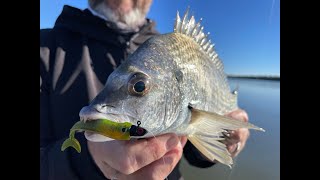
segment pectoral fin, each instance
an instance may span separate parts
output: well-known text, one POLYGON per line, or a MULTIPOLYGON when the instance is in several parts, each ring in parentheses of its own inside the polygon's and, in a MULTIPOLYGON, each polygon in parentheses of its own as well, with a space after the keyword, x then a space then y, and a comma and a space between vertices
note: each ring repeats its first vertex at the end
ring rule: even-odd
POLYGON ((222 133, 228 130, 235 130, 241 128, 255 129, 256 130, 264 131, 263 129, 249 123, 237 120, 214 113, 210 112, 203 111, 191 108, 191 120, 189 128, 191 128, 194 133, 193 133, 187 137, 193 145, 205 156, 212 161, 216 160, 231 167, 233 161, 230 154, 227 149, 225 144, 219 142, 224 139, 222 133))
POLYGON ((198 128, 203 128, 207 129, 208 128, 212 129, 216 129, 235 130, 241 128, 245 128, 257 130, 261 131, 265 131, 265 130, 250 123, 233 119, 232 118, 217 114, 218 113, 208 112, 204 111, 192 108, 191 107, 191 112, 192 114, 191 119, 191 123, 189 124, 193 124, 199 126, 198 128))

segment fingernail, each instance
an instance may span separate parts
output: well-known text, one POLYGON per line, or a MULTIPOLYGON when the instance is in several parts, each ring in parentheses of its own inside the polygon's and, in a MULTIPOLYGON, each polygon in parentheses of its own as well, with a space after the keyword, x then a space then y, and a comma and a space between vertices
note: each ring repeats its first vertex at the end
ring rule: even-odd
POLYGON ((168 150, 169 150, 175 147, 179 142, 179 138, 178 138, 172 137, 174 138, 170 138, 167 142, 166 146, 168 150))

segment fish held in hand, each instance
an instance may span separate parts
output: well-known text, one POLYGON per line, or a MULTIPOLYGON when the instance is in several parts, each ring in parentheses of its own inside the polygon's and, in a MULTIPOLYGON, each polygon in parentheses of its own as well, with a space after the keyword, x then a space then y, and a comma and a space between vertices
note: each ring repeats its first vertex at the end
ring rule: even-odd
MULTIPOLYGON (((253 129, 263 131, 263 129, 249 123, 236 120, 223 116, 237 109, 237 93, 232 93, 227 80, 222 63, 212 43, 204 32, 200 22, 196 23, 194 17, 188 18, 188 9, 182 18, 177 14, 173 32, 155 36, 145 42, 124 62, 109 76, 104 88, 88 106, 82 108, 80 115, 80 120, 87 123, 102 118, 106 118, 118 123, 128 122, 135 125, 139 120, 143 128, 147 130, 145 134, 137 137, 145 138, 167 133, 175 133, 179 135, 187 135, 189 141, 204 155, 211 160, 216 160, 229 166, 233 163, 231 156, 226 147, 222 142, 225 133, 229 130, 235 130, 241 128, 253 129)), ((107 137, 86 136, 89 141, 108 141, 107 137)), ((130 138, 137 138, 131 135, 130 138)))

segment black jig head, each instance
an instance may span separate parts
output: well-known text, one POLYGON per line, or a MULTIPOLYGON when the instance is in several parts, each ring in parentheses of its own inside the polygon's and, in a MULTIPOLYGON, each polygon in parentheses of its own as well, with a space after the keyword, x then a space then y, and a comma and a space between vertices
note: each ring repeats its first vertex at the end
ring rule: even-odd
POLYGON ((136 125, 132 125, 130 129, 130 136, 142 136, 146 134, 147 132, 147 130, 141 127, 140 128, 141 122, 139 121, 137 121, 137 127, 136 125))

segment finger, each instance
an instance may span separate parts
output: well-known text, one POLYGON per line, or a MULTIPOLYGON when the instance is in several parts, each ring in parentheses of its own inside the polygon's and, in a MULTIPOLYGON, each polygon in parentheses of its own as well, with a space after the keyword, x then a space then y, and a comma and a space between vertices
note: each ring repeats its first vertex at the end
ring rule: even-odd
POLYGON ((248 129, 242 128, 241 129, 234 131, 230 133, 229 132, 229 136, 225 136, 225 140, 223 141, 226 145, 235 144, 239 142, 242 142, 240 143, 244 144, 248 138, 250 133, 248 129))
POLYGON ((239 130, 241 129, 239 129, 237 130, 228 131, 228 133, 224 133, 225 139, 225 140, 228 144, 232 144, 236 143, 240 141, 240 137, 239 133, 243 132, 239 130))
POLYGON ((122 175, 118 178, 121 180, 122 179, 130 180, 131 179, 143 179, 158 180, 162 180, 166 178, 172 171, 182 157, 183 148, 180 142, 176 147, 168 152, 161 158, 147 166, 129 175, 122 175))
POLYGON ((231 155, 231 157, 235 157, 240 153, 243 148, 242 144, 240 143, 242 142, 238 142, 238 143, 227 146, 227 148, 229 152, 231 155))
POLYGON ((113 168, 124 174, 130 174, 151 163, 159 159, 163 156, 170 150, 176 147, 180 142, 178 136, 174 134, 167 134, 159 136, 152 138, 144 139, 130 143, 126 143, 123 150, 124 154, 117 154, 117 150, 114 150, 116 156, 108 157, 107 163, 113 168))
POLYGON ((122 174, 118 171, 109 166, 107 163, 103 162, 101 167, 103 168, 100 168, 105 177, 109 179, 117 179, 123 175, 124 174, 122 174))
POLYGON ((186 136, 181 136, 179 137, 182 148, 183 147, 186 145, 187 141, 188 140, 186 136))
POLYGON ((236 109, 238 110, 235 110, 225 115, 234 119, 240 120, 246 122, 248 122, 249 118, 248 119, 248 115, 244 110, 240 109, 236 109))
POLYGON ((226 138, 224 142, 226 145, 228 150, 232 155, 232 157, 234 157, 240 153, 244 147, 249 136, 249 132, 248 129, 240 129, 236 131, 235 130, 233 134, 226 138))
POLYGON ((234 140, 235 141, 234 143, 241 141, 246 141, 248 138, 250 134, 249 130, 245 128, 241 128, 237 130, 232 132, 231 134, 230 132, 230 136, 226 139, 234 140))
POLYGON ((231 144, 227 145, 227 149, 233 158, 237 150, 237 143, 234 144, 231 144))

